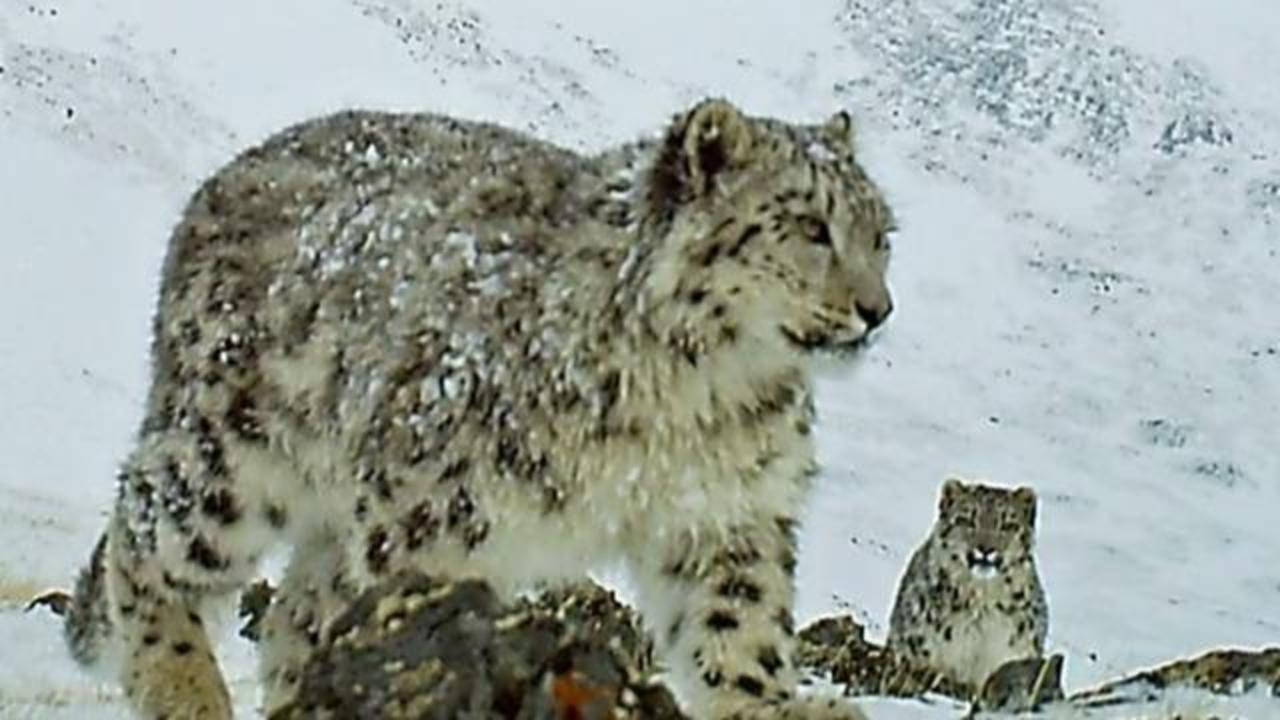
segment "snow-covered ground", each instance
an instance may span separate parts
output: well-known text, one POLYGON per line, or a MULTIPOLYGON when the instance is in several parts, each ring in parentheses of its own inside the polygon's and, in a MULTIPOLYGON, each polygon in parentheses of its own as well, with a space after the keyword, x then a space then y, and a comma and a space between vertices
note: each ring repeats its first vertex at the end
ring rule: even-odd
MULTIPOLYGON (((948 472, 1036 486, 1041 496, 1040 562, 1052 605, 1051 647, 1066 654, 1071 689, 1209 647, 1280 644, 1280 83, 1280 5, 1270 0, 825 0, 806 3, 558 0, 229 0, 202 4, 139 0, 0 0, 0 718, 125 718, 117 692, 81 674, 67 659, 54 618, 20 611, 31 591, 67 584, 96 537, 145 392, 149 317, 167 232, 197 182, 240 148, 293 120, 343 107, 421 108, 501 121, 575 147, 593 148, 658 128, 674 110, 705 94, 726 95, 756 113, 812 120, 845 106, 859 118, 863 159, 891 194, 902 224, 892 271, 899 311, 860 373, 822 381, 820 438, 826 471, 803 537, 800 617, 850 610, 881 637, 898 573, 932 521, 936 489, 948 472)), ((235 694, 248 714, 254 702, 252 653, 234 639, 224 645, 235 694)), ((955 718, 953 706, 888 700, 869 704, 873 718, 955 718)), ((1280 717, 1280 707, 1256 697, 1233 705, 1242 717, 1280 717)))

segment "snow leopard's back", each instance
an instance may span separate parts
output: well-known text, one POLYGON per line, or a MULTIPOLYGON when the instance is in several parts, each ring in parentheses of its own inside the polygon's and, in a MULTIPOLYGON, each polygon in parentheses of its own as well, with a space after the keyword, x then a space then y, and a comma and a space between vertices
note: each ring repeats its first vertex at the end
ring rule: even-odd
MULTIPOLYGON (((453 362, 468 352, 496 350, 494 343, 516 343, 526 338, 503 336, 502 319, 528 314, 563 272, 564 256, 576 252, 619 262, 618 248, 607 247, 608 230, 581 233, 598 181, 590 161, 504 128, 438 116, 347 112, 299 125, 246 152, 201 187, 175 232, 166 264, 155 329, 155 389, 150 408, 153 421, 161 421, 168 407, 200 407, 205 422, 220 423, 250 441, 276 430, 268 418, 284 413, 315 430, 349 423, 368 408, 350 406, 353 398, 369 395, 405 362, 453 362), (194 392, 222 384, 216 397, 177 399, 172 394, 194 392)), ((574 301, 584 301, 592 285, 577 274, 574 301)))

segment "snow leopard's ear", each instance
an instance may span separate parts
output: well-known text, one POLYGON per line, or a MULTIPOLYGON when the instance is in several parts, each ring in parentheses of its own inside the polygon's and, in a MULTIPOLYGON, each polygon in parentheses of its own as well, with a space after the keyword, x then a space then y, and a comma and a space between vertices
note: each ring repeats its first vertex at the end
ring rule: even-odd
POLYGON ((1017 487, 1013 492, 1012 495, 1017 507, 1028 521, 1029 525, 1034 525, 1036 515, 1037 497, 1033 488, 1025 486, 1017 487))
POLYGON ((743 165, 751 155, 753 143, 752 129, 749 122, 735 106, 725 100, 711 99, 698 104, 687 116, 683 134, 683 158, 695 195, 700 195, 712 189, 718 176, 726 170, 743 165))
POLYGON ((956 477, 948 477, 943 484, 939 495, 938 510, 940 515, 945 515, 953 508, 965 489, 965 485, 962 480, 956 477))
POLYGON ((663 221, 670 220, 680 206, 714 190, 725 172, 745 165, 750 159, 755 141, 750 121, 728 101, 717 99, 703 100, 687 112, 676 117, 666 132, 649 171, 647 197, 650 213, 663 221))
POLYGON ((855 153, 856 143, 856 133, 852 116, 847 111, 841 110, 831 116, 822 126, 822 131, 826 141, 831 147, 840 149, 851 156, 855 153))

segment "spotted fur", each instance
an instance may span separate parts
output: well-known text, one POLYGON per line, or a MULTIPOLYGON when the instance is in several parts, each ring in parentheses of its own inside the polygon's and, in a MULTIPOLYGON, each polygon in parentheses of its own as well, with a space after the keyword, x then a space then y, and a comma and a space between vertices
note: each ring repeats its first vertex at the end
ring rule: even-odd
MULTIPOLYGON (((435 115, 347 112, 293 126, 237 157, 198 189, 172 236, 155 320, 152 386, 136 448, 124 464, 112 521, 80 588, 67 632, 75 656, 90 664, 117 648, 125 685, 146 717, 227 718, 226 693, 199 620, 204 600, 236 591, 251 580, 262 555, 281 542, 295 549, 281 592, 264 625, 263 674, 269 708, 287 700, 300 660, 323 635, 326 620, 353 592, 403 568, 488 579, 504 592, 621 559, 643 580, 644 602, 672 662, 687 669, 687 701, 698 716, 778 717, 813 708, 794 699, 791 617, 796 518, 815 468, 810 358, 821 351, 850 354, 891 311, 885 278, 893 219, 879 191, 855 160, 851 124, 844 113, 814 127, 746 116, 727 102, 711 100, 676 117, 662 136, 586 157, 498 126, 435 115), (176 678, 191 682, 187 695, 160 692, 176 678)), ((854 717, 855 709, 838 703, 824 717, 854 717)))
POLYGON ((888 646, 897 656, 917 667, 934 669, 961 687, 976 693, 990 674, 1008 660, 1043 657, 1048 625, 1048 606, 1033 554, 1037 497, 1031 488, 1007 489, 949 479, 942 485, 936 522, 927 540, 916 550, 900 582, 890 622, 888 646))

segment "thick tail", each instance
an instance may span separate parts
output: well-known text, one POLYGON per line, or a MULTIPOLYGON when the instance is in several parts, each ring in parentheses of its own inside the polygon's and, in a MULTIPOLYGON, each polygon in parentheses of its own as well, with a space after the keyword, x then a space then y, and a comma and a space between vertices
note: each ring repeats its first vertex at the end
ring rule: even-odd
POLYGON ((64 620, 64 636, 71 654, 81 665, 94 666, 99 663, 105 645, 112 633, 112 622, 106 584, 108 537, 105 531, 96 543, 88 565, 80 573, 64 620))

